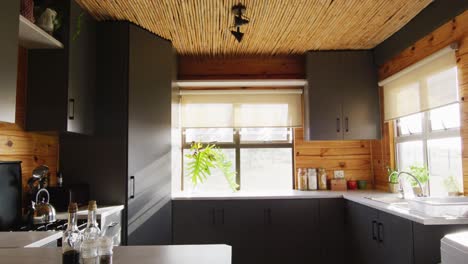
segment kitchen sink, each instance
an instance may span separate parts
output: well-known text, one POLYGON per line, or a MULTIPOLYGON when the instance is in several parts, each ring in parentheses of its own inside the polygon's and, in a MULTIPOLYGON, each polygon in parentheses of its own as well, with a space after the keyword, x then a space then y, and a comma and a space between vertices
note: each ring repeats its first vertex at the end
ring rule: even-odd
POLYGON ((437 217, 468 217, 468 197, 419 197, 417 198, 409 199, 409 208, 412 210, 418 211, 430 216, 437 217))
POLYGON ((410 207, 409 206, 408 201, 402 198, 396 197, 364 197, 367 199, 379 202, 384 203, 388 205, 405 208, 405 209, 410 207))

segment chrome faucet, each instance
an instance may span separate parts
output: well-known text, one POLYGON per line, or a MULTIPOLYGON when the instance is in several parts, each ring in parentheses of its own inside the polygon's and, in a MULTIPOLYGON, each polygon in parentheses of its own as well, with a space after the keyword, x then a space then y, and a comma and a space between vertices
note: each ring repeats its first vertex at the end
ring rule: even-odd
POLYGON ((417 196, 421 197, 425 197, 427 196, 424 191, 424 189, 421 182, 419 181, 417 177, 410 173, 408 172, 402 171, 398 173, 397 177, 398 181, 400 184, 400 192, 402 196, 403 199, 405 199, 405 195, 403 187, 403 185, 400 178, 402 174, 405 174, 411 177, 416 181, 418 185, 421 190, 421 194, 417 195, 417 196))

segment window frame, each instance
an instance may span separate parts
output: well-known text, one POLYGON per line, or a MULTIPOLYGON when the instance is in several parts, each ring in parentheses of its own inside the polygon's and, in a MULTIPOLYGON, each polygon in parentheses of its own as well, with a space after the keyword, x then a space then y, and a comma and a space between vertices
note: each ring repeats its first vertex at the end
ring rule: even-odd
MULTIPOLYGON (((259 142, 251 141, 241 142, 241 128, 233 128, 233 142, 201 142, 204 143, 213 143, 217 145, 220 149, 235 149, 235 156, 236 182, 239 185, 238 190, 241 190, 242 187, 241 182, 241 167, 240 163, 241 159, 241 149, 254 148, 291 148, 292 162, 291 166, 292 172, 292 188, 294 188, 294 130, 293 128, 288 128, 287 139, 282 141, 278 140, 272 141, 257 141, 259 142)), ((182 134, 181 140, 182 140, 181 148, 182 156, 184 155, 184 150, 190 149, 191 143, 186 142, 186 128, 182 128, 181 132, 182 134)), ((184 191, 184 161, 182 158, 181 180, 181 191, 184 191)))
MULTIPOLYGON (((399 119, 392 121, 395 123, 394 128, 394 141, 395 155, 396 163, 398 170, 401 170, 400 165, 400 160, 398 148, 398 144, 400 143, 416 141, 421 141, 423 146, 423 166, 429 169, 428 144, 428 140, 451 138, 457 137, 461 137, 461 123, 459 127, 451 128, 447 128, 439 130, 432 130, 431 125, 430 112, 432 109, 421 113, 422 130, 421 133, 417 133, 406 135, 401 135, 399 123, 399 119)), ((453 103, 458 105, 460 111, 460 103, 453 103)), ((431 177, 429 177, 429 186, 430 186, 431 177)), ((430 195, 430 187, 427 188, 430 195)), ((439 108, 448 106, 453 104, 450 104, 439 108)))

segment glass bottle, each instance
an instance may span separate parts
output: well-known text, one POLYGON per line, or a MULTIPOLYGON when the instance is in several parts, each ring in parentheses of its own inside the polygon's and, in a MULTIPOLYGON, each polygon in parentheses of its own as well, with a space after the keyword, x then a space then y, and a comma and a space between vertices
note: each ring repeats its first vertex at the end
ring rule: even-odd
POLYGON ((80 249, 82 240, 82 236, 77 226, 77 215, 78 207, 76 203, 70 203, 68 209, 68 224, 67 229, 64 233, 62 237, 62 264, 80 264, 80 249))
POLYGON ((99 263, 102 264, 112 264, 113 258, 113 240, 111 237, 103 236, 98 240, 99 246, 98 245, 99 263))
POLYGON ((81 249, 81 260, 82 260, 81 264, 97 264, 99 263, 98 256, 98 240, 94 239, 88 239, 90 240, 85 240, 82 242, 81 249))
POLYGON ((96 213, 97 209, 97 205, 95 200, 90 200, 88 206, 88 219, 87 226, 83 232, 83 236, 84 240, 96 240, 100 235, 100 229, 97 223, 97 218, 96 213))

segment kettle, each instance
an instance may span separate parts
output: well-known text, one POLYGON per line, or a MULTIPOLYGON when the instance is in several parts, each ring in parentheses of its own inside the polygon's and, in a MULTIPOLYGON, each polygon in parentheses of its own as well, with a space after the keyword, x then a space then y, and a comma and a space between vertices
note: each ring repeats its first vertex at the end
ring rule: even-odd
POLYGON ((49 203, 50 194, 44 187, 37 192, 36 196, 36 200, 35 204, 33 203, 34 212, 33 217, 33 223, 36 224, 44 224, 54 222, 56 221, 56 211, 54 207, 50 204, 49 203), (47 199, 40 202, 39 201, 39 194, 45 191, 47 199))

